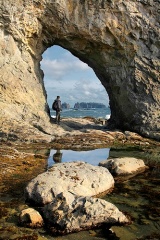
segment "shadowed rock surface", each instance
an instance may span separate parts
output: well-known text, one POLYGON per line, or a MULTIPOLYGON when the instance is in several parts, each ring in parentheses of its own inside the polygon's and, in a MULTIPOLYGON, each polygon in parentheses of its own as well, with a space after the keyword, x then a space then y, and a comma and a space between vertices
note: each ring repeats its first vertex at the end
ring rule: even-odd
POLYGON ((34 210, 36 209, 30 208, 29 208, 22 210, 22 211, 19 217, 20 219, 19 223, 28 227, 35 228, 37 228, 42 227, 44 223, 42 218, 38 211, 34 210))
POLYGON ((43 81, 43 73, 40 67, 43 52, 49 47, 56 45, 62 46, 91 67, 107 91, 110 99, 111 117, 110 126, 137 132, 145 136, 159 140, 160 138, 160 120, 159 116, 160 98, 160 83, 159 70, 160 66, 159 55, 159 10, 157 1, 148 1, 147 3, 142 1, 115 1, 91 0, 87 1, 77 0, 57 0, 53 1, 47 0, 20 1, 0 0, 0 66, 1 70, 0 83, 0 93, 1 97, 0 106, 1 115, 0 122, 0 130, 2 139, 8 138, 15 140, 20 139, 24 141, 28 140, 33 141, 52 141, 57 133, 56 127, 50 123, 49 111, 46 93, 43 81))
POLYGON ((68 204, 62 193, 61 195, 56 197, 54 201, 44 207, 43 213, 47 223, 49 224, 50 228, 53 233, 59 233, 64 234, 72 232, 76 232, 82 230, 89 229, 101 226, 104 224, 108 224, 112 225, 119 224, 125 224, 130 222, 125 215, 120 211, 118 209, 115 205, 102 199, 95 198, 89 197, 80 197, 76 198, 71 204, 68 204))

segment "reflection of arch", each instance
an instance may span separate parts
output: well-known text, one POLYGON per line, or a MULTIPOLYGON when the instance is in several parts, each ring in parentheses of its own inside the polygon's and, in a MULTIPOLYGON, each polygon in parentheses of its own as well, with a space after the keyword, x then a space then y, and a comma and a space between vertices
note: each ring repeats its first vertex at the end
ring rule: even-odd
POLYGON ((59 149, 58 151, 57 149, 56 153, 53 154, 53 161, 56 163, 60 163, 62 159, 62 154, 59 149))
MULTIPOLYGON (((7 46, 7 51, 3 54, 4 58, 3 65, 1 69, 2 76, 1 93, 1 102, 0 109, 2 117, 1 125, 4 132, 8 129, 5 125, 7 119, 7 125, 13 127, 7 131, 17 134, 17 128, 23 132, 25 128, 34 127, 43 133, 51 133, 51 128, 47 111, 46 94, 43 83, 43 74, 40 70, 40 63, 43 52, 49 47, 55 45, 61 46, 69 51, 92 68, 107 91, 110 100, 111 116, 110 124, 115 127, 126 129, 138 132, 144 135, 160 139, 160 135, 159 131, 160 127, 159 115, 160 97, 158 55, 159 54, 158 47, 159 30, 156 24, 159 18, 156 4, 148 8, 137 1, 125 1, 121 2, 111 1, 82 1, 78 0, 54 1, 47 0, 45 1, 30 1, 24 8, 23 3, 17 6, 17 2, 9 1, 3 5, 4 13, 7 13, 7 19, 1 17, 4 28, 0 30, 6 35, 12 35, 7 46), (14 106, 14 117, 10 114, 12 107, 10 103, 14 106), (23 8, 23 18, 19 18, 17 13, 22 12, 23 8), (20 120, 25 123, 20 126, 19 124, 20 120), (147 26, 145 33, 143 32, 144 26, 147 26), (6 71, 6 69, 12 69, 12 71, 6 71), (10 16, 10 9, 13 9, 10 16), (30 21, 26 20, 31 16, 30 21), (12 90, 17 88, 17 92, 12 90), (154 11, 154 15, 150 13, 154 11)), ((3 39, 3 34, 0 34, 0 43, 3 39)), ((33 129, 30 132, 34 137, 35 132, 33 129)), ((0 46, 3 53, 4 46, 0 46)))

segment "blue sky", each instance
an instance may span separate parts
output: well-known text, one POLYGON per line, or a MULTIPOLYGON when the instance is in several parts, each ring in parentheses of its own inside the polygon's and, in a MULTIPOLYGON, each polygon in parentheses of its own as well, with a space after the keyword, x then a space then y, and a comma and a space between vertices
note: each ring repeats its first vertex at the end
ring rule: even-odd
POLYGON ((62 103, 65 102, 69 103, 72 108, 76 102, 92 102, 103 103, 108 107, 108 96, 106 91, 92 69, 86 64, 81 61, 77 58, 73 56, 70 52, 58 46, 53 47, 49 48, 45 51, 43 55, 43 59, 41 62, 41 68, 44 73, 44 82, 47 93, 47 100, 51 108, 52 101, 60 94, 62 103))

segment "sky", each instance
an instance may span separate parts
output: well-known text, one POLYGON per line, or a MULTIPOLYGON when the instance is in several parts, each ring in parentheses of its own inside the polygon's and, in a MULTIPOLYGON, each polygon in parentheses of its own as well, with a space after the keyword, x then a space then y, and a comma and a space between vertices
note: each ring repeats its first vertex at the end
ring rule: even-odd
POLYGON ((96 76, 93 70, 86 64, 77 58, 73 56, 70 52, 58 46, 54 46, 49 48, 44 52, 42 61, 41 62, 41 68, 44 73, 44 80, 45 88, 47 92, 47 102, 51 108, 52 103, 57 96, 61 96, 61 102, 64 103, 64 102, 69 103, 72 108, 76 102, 91 102, 104 103, 107 107, 109 102, 107 93, 100 81, 96 76))

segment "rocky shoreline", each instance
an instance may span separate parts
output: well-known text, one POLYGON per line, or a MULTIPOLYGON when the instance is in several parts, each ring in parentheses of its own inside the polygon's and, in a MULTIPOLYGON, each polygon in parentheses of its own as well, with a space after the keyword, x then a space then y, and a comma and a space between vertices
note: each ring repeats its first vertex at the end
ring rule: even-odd
MULTIPOLYGON (((16 169, 14 159, 20 161, 19 164, 23 169, 27 168, 35 164, 35 160, 37 159, 41 162, 48 157, 48 149, 62 149, 83 150, 87 150, 101 148, 106 147, 123 148, 127 147, 145 149, 151 149, 160 147, 160 143, 157 141, 151 139, 145 138, 136 133, 127 131, 123 132, 119 130, 107 130, 106 127, 101 124, 95 124, 95 119, 90 118, 86 118, 80 119, 71 118, 69 119, 62 119, 60 126, 55 124, 51 119, 55 132, 54 139, 49 142, 44 140, 40 141, 39 137, 35 136, 35 139, 29 139, 25 141, 22 141, 23 136, 19 139, 13 140, 6 136, 1 136, 1 145, 0 149, 1 159, 1 163, 3 167, 1 169, 2 179, 4 174, 8 175, 17 170, 16 169), (33 158, 33 164, 28 162, 33 158), (8 170, 7 167, 8 165, 12 170, 8 170), (38 149, 37 154, 35 153, 35 149, 38 149)), ((43 168, 46 166, 44 164, 43 168)))
POLYGON ((102 123, 106 120, 102 119, 97 119, 89 117, 83 118, 65 118, 61 120, 60 126, 55 124, 53 119, 51 120, 54 125, 56 125, 56 129, 55 138, 52 142, 59 145, 65 145, 66 147, 78 149, 83 148, 81 149, 90 148, 98 148, 104 145, 112 146, 117 144, 118 145, 122 145, 146 146, 153 145, 158 146, 160 145, 159 141, 151 140, 153 139, 146 138, 134 132, 127 131, 123 131, 118 129, 111 129, 108 127, 107 120, 105 124, 102 123))
POLYGON ((36 144, 50 146, 57 144, 63 146, 63 145, 67 148, 78 148, 76 149, 85 148, 98 148, 104 145, 112 146, 116 144, 129 145, 135 145, 139 146, 146 145, 152 145, 159 146, 159 141, 148 138, 142 136, 137 133, 128 131, 123 131, 119 129, 109 129, 107 122, 103 119, 97 119, 89 117, 82 118, 65 118, 61 119, 60 125, 56 124, 54 119, 50 119, 54 133, 49 134, 44 132, 43 129, 37 127, 35 134, 32 131, 30 136, 30 128, 22 133, 18 134, 18 128, 17 131, 17 135, 15 136, 11 134, 2 134, 0 137, 0 141, 5 144, 10 142, 11 144, 18 143, 21 145, 32 144, 36 144))
MULTIPOLYGON (((111 147, 116 149, 131 148, 135 149, 140 149, 147 152, 152 154, 154 152, 159 149, 159 142, 144 138, 136 133, 128 132, 124 132, 116 130, 107 130, 101 123, 95 124, 92 119, 84 118, 86 119, 63 119, 60 126, 58 126, 54 123, 58 135, 55 137, 54 141, 47 143, 46 142, 42 143, 35 143, 28 142, 24 143, 20 141, 13 142, 7 141, 3 141, 0 148, 1 158, 1 166, 0 177, 2 185, 1 189, 3 193, 18 194, 25 201, 23 194, 21 190, 25 188, 27 182, 36 177, 37 175, 45 172, 47 167, 46 164, 46 160, 49 154, 48 149, 68 149, 83 150, 100 148, 107 147, 111 147), (17 185, 20 187, 17 193, 16 192, 17 185)), ((81 229, 88 229, 84 226, 79 228, 68 230, 63 229, 63 233, 75 231, 79 231, 81 229)), ((34 225, 35 217, 31 214, 34 220, 33 222, 33 226, 37 225, 39 227, 44 225, 43 221, 34 225)), ((92 198, 81 201, 83 206, 83 202, 94 203, 92 198)), ((60 233, 59 229, 52 228, 54 233, 60 233)), ((150 162, 147 163, 148 167, 153 168, 150 162)), ((95 222, 95 226, 100 226, 101 224, 95 222)), ((60 195, 57 195, 57 203, 59 200, 60 195)), ((25 205, 26 206, 20 210, 23 210, 29 206, 25 205)), ((118 179, 121 179, 123 182, 123 176, 118 179)), ((87 228, 92 229, 93 225, 87 228)), ((49 205, 48 204, 47 213, 48 214, 49 205)), ((116 176, 115 181, 117 181, 117 177, 116 176)), ((101 204, 105 206, 104 202, 101 204)), ((83 196, 84 199, 87 196, 83 196)), ((50 221, 48 224, 51 225, 50 221)), ((99 198, 98 202, 101 200, 99 198)), ((130 176, 133 177, 134 175, 130 176)))
MULTIPOLYGON (((1 142, 0 151, 0 192, 1 196, 0 205, 0 240, 17 240, 24 239, 45 240, 43 229, 38 232, 25 228, 20 228, 18 221, 19 212, 26 208, 23 190, 30 181, 38 175, 46 171, 48 154, 51 148, 58 149, 67 149, 84 150, 106 147, 118 149, 138 149, 149 169, 145 171, 142 175, 117 186, 123 191, 117 190, 117 203, 114 195, 110 198, 118 205, 132 212, 137 225, 133 225, 133 229, 129 228, 126 239, 149 239, 159 240, 160 224, 159 218, 160 212, 159 188, 160 156, 160 126, 159 109, 160 105, 159 52, 159 12, 158 1, 95 1, 75 0, 15 1, 0 0, 1 5, 0 10, 1 27, 0 31, 1 67, 1 78, 0 93, 1 97, 0 110, 1 114, 0 123, 0 138, 1 142), (44 81, 44 73, 41 67, 42 55, 48 48, 55 45, 61 46, 91 67, 108 94, 111 113, 110 123, 115 129, 89 118, 81 119, 63 119, 58 127, 50 118, 49 109, 44 81), (121 203, 118 201, 121 195, 121 203)), ((123 239, 124 227, 122 231, 117 230, 115 239, 123 239)), ((74 235, 75 236, 67 239, 90 239, 85 237, 74 235)), ((47 239, 51 239, 50 235, 47 239)))

